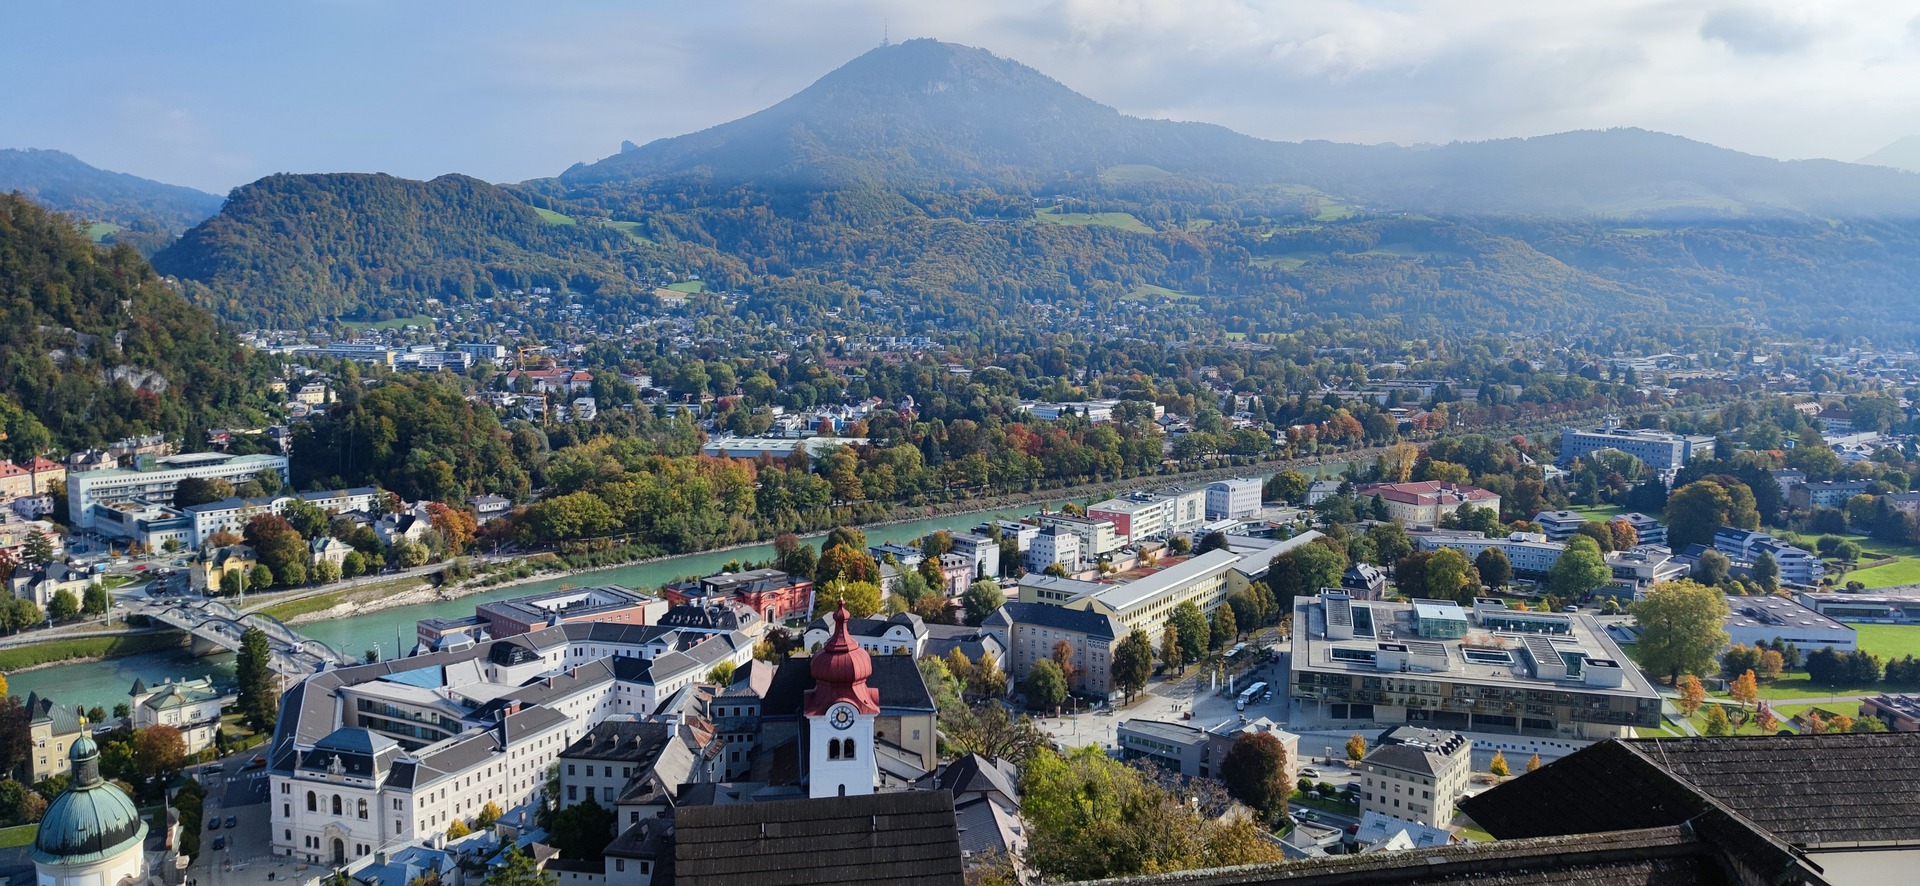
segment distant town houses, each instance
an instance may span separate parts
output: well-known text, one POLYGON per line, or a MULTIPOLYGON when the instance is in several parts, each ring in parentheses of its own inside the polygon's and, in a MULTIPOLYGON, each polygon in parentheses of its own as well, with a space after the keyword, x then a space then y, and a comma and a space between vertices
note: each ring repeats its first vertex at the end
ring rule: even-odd
POLYGON ((1632 456, 1653 470, 1669 476, 1696 458, 1712 458, 1714 454, 1714 438, 1710 436, 1673 434, 1665 431, 1622 428, 1610 422, 1600 427, 1585 429, 1568 427, 1561 430, 1560 461, 1563 466, 1574 460, 1602 450, 1616 450, 1632 456))
POLYGON ((1354 487, 1355 499, 1362 502, 1377 496, 1385 503, 1390 518, 1410 527, 1433 528, 1464 505, 1498 511, 1502 500, 1498 494, 1474 486, 1443 481, 1420 481, 1422 482, 1370 484, 1354 487))

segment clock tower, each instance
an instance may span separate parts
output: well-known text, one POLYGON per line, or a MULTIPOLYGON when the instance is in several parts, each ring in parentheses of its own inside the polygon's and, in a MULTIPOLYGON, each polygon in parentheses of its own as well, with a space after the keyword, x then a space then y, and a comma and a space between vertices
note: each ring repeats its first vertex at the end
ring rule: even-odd
POLYGON ((878 690, 866 684, 874 669, 870 655, 848 632, 849 613, 843 602, 834 614, 835 626, 832 636, 811 659, 810 670, 815 686, 805 692, 803 710, 808 722, 808 776, 810 798, 873 794, 879 776, 875 756, 875 719, 880 710, 878 690))

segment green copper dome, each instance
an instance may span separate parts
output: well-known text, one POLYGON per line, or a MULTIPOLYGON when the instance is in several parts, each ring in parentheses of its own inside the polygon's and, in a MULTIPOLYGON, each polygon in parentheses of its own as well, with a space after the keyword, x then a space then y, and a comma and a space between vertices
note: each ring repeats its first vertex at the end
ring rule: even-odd
POLYGON ((131 799, 119 788, 103 780, 99 771, 99 748, 91 737, 83 733, 71 747, 72 779, 70 786, 49 805, 40 823, 31 854, 37 864, 74 865, 98 862, 139 847, 148 831, 131 799))

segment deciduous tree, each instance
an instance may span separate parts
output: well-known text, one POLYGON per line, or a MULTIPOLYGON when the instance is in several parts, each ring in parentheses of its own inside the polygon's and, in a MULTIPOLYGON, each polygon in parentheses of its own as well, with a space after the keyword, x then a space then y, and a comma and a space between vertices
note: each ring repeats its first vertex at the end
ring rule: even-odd
POLYGON ((1655 673, 1668 673, 1671 681, 1678 681, 1681 674, 1709 673, 1715 657, 1727 644, 1728 636, 1723 626, 1728 609, 1724 595, 1717 590, 1686 580, 1659 583, 1645 597, 1631 605, 1630 610, 1642 632, 1635 654, 1642 666, 1655 673))

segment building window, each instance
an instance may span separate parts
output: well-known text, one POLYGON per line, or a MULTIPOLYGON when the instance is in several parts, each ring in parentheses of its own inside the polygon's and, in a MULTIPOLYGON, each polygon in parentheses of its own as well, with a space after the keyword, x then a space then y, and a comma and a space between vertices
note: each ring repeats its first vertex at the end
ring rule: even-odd
POLYGON ((307 794, 307 810, 314 813, 318 808, 317 799, 315 792, 309 791, 307 794))
POLYGON ((368 804, 364 798, 357 801, 357 817, 362 820, 369 818, 368 809, 368 804))
POLYGON ((332 795, 331 808, 333 816, 339 816, 343 814, 343 808, 342 799, 339 794, 332 795))

